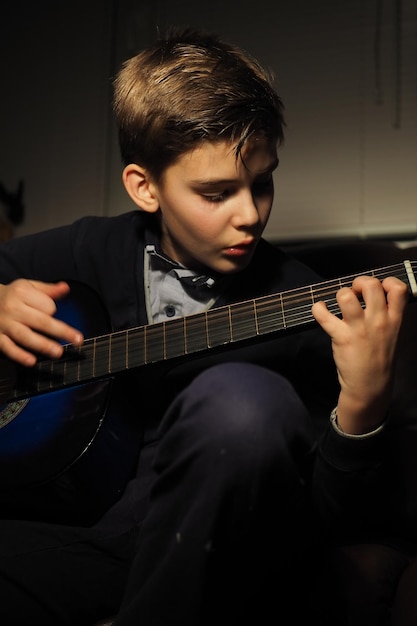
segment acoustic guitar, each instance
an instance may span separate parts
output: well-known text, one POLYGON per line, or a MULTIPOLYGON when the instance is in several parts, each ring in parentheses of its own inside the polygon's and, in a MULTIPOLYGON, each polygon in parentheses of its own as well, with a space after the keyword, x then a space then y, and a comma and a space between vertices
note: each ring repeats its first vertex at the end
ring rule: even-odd
MULTIPOLYGON (((119 373, 163 362, 178 361, 205 351, 230 349, 245 342, 265 340, 278 332, 306 328, 315 323, 311 310, 312 304, 321 299, 335 315, 340 315, 335 295, 340 288, 352 284, 356 274, 217 308, 204 312, 149 325, 108 333, 108 319, 96 294, 83 285, 72 285, 70 296, 57 303, 57 316, 81 330, 87 338, 81 347, 65 344, 62 358, 55 360, 41 358, 33 368, 20 367, 6 358, 0 361, 0 488, 14 488, 48 481, 74 465, 87 455, 105 465, 113 450, 117 448, 118 468, 107 468, 107 479, 116 499, 133 469, 136 459, 137 441, 132 441, 131 423, 137 416, 121 419, 112 406, 113 383, 119 373)), ((360 273, 374 276, 381 280, 389 276, 396 276, 408 285, 410 297, 417 297, 416 262, 405 262, 360 273)))

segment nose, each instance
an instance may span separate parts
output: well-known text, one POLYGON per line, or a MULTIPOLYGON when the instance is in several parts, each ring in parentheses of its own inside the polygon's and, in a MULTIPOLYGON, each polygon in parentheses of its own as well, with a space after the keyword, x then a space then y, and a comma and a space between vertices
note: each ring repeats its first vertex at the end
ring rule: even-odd
POLYGON ((251 191, 245 191, 240 194, 237 200, 236 208, 233 221, 236 228, 244 226, 250 227, 256 225, 259 221, 259 213, 257 205, 251 191))

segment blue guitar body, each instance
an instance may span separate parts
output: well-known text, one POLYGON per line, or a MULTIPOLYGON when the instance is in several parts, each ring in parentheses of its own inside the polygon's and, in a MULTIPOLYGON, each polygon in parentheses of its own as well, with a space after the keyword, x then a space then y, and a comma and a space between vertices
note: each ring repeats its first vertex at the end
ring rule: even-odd
MULTIPOLYGON (((69 523, 90 523, 96 519, 119 498, 130 477, 134 474, 142 435, 141 420, 157 419, 166 407, 170 396, 181 388, 188 377, 196 374, 195 362, 191 362, 191 370, 173 372, 182 359, 205 354, 211 350, 213 354, 247 342, 266 340, 277 333, 305 328, 315 323, 310 306, 318 300, 324 300, 330 310, 340 315, 336 294, 342 286, 352 287, 352 275, 213 309, 208 311, 145 326, 110 333, 107 316, 96 295, 86 287, 72 285, 71 296, 58 304, 58 317, 83 331, 86 339, 82 347, 65 345, 62 359, 39 361, 33 369, 18 368, 12 385, 6 385, 12 378, 9 371, 16 368, 9 360, 0 360, 0 397, 8 400, 0 410, 0 515, 10 517, 27 516, 69 523), (141 388, 146 390, 146 397, 140 397, 136 381, 129 376, 143 366, 147 366, 140 370, 141 388), (155 374, 155 366, 164 370, 163 394, 161 392, 161 369, 155 374), (139 415, 138 403, 142 400, 139 415)), ((365 272, 381 279, 395 275, 409 286, 410 296, 417 297, 415 262, 405 261, 398 264, 365 272)))
MULTIPOLYGON (((83 383, 18 400, 7 402, 0 410, 0 497, 1 515, 9 517, 19 516, 66 522, 87 523, 93 521, 119 498, 127 482, 135 471, 141 438, 138 412, 131 402, 126 401, 119 379, 110 376, 104 379, 83 383)), ((70 296, 57 304, 57 316, 83 332, 86 338, 109 332, 108 318, 99 300, 92 291, 81 285, 72 285, 70 296)))

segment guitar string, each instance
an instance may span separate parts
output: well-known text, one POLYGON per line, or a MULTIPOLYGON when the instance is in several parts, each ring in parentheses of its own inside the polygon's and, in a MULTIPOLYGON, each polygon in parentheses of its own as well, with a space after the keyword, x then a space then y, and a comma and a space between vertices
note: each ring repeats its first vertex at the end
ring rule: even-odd
MULTIPOLYGON (((198 314, 145 327, 134 328, 86 340, 80 349, 81 363, 74 363, 73 347, 68 345, 62 360, 40 361, 37 367, 40 380, 53 366, 56 379, 63 375, 61 368, 65 368, 66 379, 65 384, 77 383, 77 375, 71 372, 71 365, 86 370, 83 380, 88 379, 88 369, 92 360, 98 377, 128 368, 123 355, 127 344, 127 335, 131 336, 129 340, 129 361, 128 366, 135 367, 155 361, 187 354, 192 346, 194 352, 214 346, 226 345, 235 341, 260 335, 314 321, 311 311, 312 302, 325 301, 329 310, 336 314, 340 313, 336 298, 336 292, 343 286, 350 286, 358 273, 305 287, 299 287, 281 294, 275 294, 210 310, 206 313, 198 314), (162 346, 159 335, 166 334, 167 329, 174 329, 174 322, 177 327, 178 339, 174 332, 169 343, 169 352, 162 346), (120 352, 120 365, 109 369, 109 351, 105 348, 111 339, 112 357, 120 352), (149 353, 149 340, 151 344, 151 359, 144 361, 145 345, 149 353), (207 342, 207 324, 209 340, 207 342)), ((380 279, 394 275, 407 283, 407 274, 402 263, 366 272, 380 279)), ((0 380, 0 390, 7 389, 7 384, 0 380)), ((416 262, 411 262, 411 267, 415 266, 416 262)))
MULTIPOLYGON (((224 335, 224 329, 229 328, 229 324, 225 325, 225 318, 232 311, 232 327, 239 327, 239 336, 253 336, 255 317, 261 320, 261 326, 269 332, 271 327, 278 329, 295 326, 302 322, 314 321, 311 311, 312 302, 320 300, 327 301, 327 306, 331 312, 338 312, 339 308, 335 300, 335 291, 344 286, 350 286, 356 275, 346 277, 312 285, 308 289, 301 287, 282 294, 270 296, 211 310, 208 315, 202 314, 191 315, 185 318, 188 339, 194 335, 206 337, 205 324, 209 324, 209 335, 213 345, 218 345, 224 335), (284 323, 282 308, 286 314, 284 323), (251 317, 248 322, 248 313, 251 317)), ((112 334, 112 347, 114 351, 126 345, 126 331, 132 335, 139 334, 143 335, 142 340, 129 346, 129 355, 133 364, 147 364, 142 358, 145 342, 150 340, 145 335, 144 327, 112 334)), ((150 326, 155 353, 163 352, 163 347, 157 346, 166 327, 172 325, 174 320, 150 326)), ((181 331, 179 339, 170 343, 171 355, 179 356, 187 352, 184 343, 184 333, 181 331)), ((110 335, 106 335, 91 340, 92 347, 96 349, 100 341, 108 341, 110 335)), ((375 270, 372 274, 377 277, 388 276, 387 267, 380 270, 375 270)), ((100 363, 108 363, 108 356, 107 352, 101 357, 95 357, 100 369, 100 363)), ((90 340, 87 339, 83 352, 88 352, 90 340)), ((399 276, 402 280, 406 279, 406 274, 404 270, 399 276)), ((202 347, 208 344, 204 341, 202 347)))
MULTIPOLYGON (((250 301, 212 310, 208 312, 207 322, 209 326, 209 335, 212 345, 219 345, 233 341, 233 337, 228 336, 229 323, 229 315, 231 315, 231 325, 235 330, 234 335, 240 338, 248 338, 258 334, 254 329, 260 325, 268 332, 297 325, 303 322, 315 321, 311 312, 312 298, 314 294, 314 301, 325 300, 330 311, 339 314, 339 309, 335 296, 337 290, 343 286, 351 286, 356 274, 342 279, 335 279, 324 284, 320 283, 311 287, 308 291, 303 287, 288 292, 283 296, 267 296, 256 301, 250 301), (305 298, 308 294, 307 303, 305 298)), ((203 315, 186 317, 188 337, 195 331, 199 333, 203 315)), ((174 356, 186 353, 182 336, 177 344, 173 342, 170 346, 174 356)), ((375 277, 391 275, 386 268, 372 272, 375 277)), ((407 279, 404 270, 401 275, 402 280, 407 279)), ((202 347, 206 347, 206 342, 203 342, 202 347)))
MULTIPOLYGON (((230 312, 232 316, 232 327, 239 328, 239 338, 246 338, 254 336, 255 317, 261 319, 261 325, 267 332, 297 325, 302 322, 314 321, 311 311, 312 301, 324 300, 327 304, 330 311, 338 313, 339 308, 335 300, 335 291, 344 286, 350 286, 357 274, 310 286, 308 290, 304 287, 298 288, 277 296, 266 296, 255 301, 250 301, 210 310, 207 315, 203 314, 192 315, 185 318, 188 339, 194 335, 205 337, 207 323, 209 328, 210 345, 221 345, 234 340, 225 330, 229 328, 228 320, 230 312), (285 314, 285 323, 283 317, 282 307, 285 314), (248 322, 248 312, 251 316, 248 322), (308 301, 304 301, 307 295, 308 301)), ((164 360, 164 349, 161 343, 161 336, 166 334, 168 326, 168 330, 175 320, 150 326, 152 334, 151 346, 147 345, 147 352, 153 353, 153 360, 160 360, 164 360)), ((134 364, 147 364, 152 360, 144 361, 143 356, 144 343, 149 342, 149 338, 143 336, 138 345, 130 345, 129 356, 134 364)), ((172 339, 169 346, 170 350, 169 357, 180 356, 187 353, 183 331, 177 340, 172 339)), ((126 342, 124 331, 135 334, 135 330, 145 335, 145 331, 141 328, 122 331, 123 337, 113 336, 112 346, 116 349, 121 342, 124 347, 126 342)), ((383 277, 394 274, 388 271, 396 266, 382 268, 371 272, 374 277, 383 277)), ((194 346, 203 349, 207 346, 207 340, 194 346)), ((407 273, 403 270, 398 277, 405 281, 407 273)), ((103 358, 107 362, 108 354, 103 358)))

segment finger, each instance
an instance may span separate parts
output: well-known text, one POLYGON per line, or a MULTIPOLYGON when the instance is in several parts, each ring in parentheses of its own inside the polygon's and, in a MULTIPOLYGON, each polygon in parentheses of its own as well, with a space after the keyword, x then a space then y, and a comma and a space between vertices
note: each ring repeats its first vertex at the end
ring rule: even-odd
POLYGON ((314 318, 328 335, 332 337, 335 333, 339 324, 340 324, 340 320, 328 310, 326 303, 322 301, 317 301, 319 302, 314 303, 311 310, 314 318))
POLYGON ((398 325, 401 323, 404 310, 409 298, 407 285, 402 281, 394 277, 389 277, 383 280, 382 282, 375 278, 369 277, 360 277, 354 281, 353 287, 357 293, 361 293, 365 306, 365 313, 372 316, 376 320, 379 315, 381 320, 385 316, 398 325))
POLYGON ((30 367, 36 364, 37 358, 34 354, 26 350, 11 340, 8 336, 4 334, 0 334, 0 351, 3 355, 16 362, 26 367, 30 367))
POLYGON ((72 343, 77 345, 81 345, 83 341, 83 334, 78 330, 61 321, 35 311, 32 318, 34 318, 30 327, 25 324, 18 321, 14 321, 9 324, 7 335, 14 341, 22 347, 35 352, 57 358, 62 355, 62 343, 72 343))
POLYGON ((394 277, 388 277, 381 283, 386 293, 388 307, 390 314, 398 315, 402 315, 409 301, 409 293, 407 285, 402 281, 394 277))
POLYGON ((21 280, 17 280, 14 285, 14 296, 17 303, 21 302, 26 305, 45 312, 50 315, 56 314, 56 306, 55 301, 60 299, 69 293, 70 289, 66 282, 52 283, 43 283, 39 281, 21 280))
POLYGON ((39 337, 31 331, 37 331, 43 335, 64 342, 80 344, 83 340, 82 332, 54 316, 57 310, 55 300, 51 297, 59 298, 69 293, 69 285, 64 282, 53 284, 34 281, 16 281, 14 299, 8 306, 8 313, 13 309, 12 319, 8 323, 8 327, 2 329, 22 345, 32 349, 36 349, 46 353, 58 354, 55 342, 42 341, 39 345, 39 337))
POLYGON ((353 288, 343 287, 336 294, 336 300, 340 310, 343 320, 352 322, 363 318, 363 307, 360 294, 355 292, 353 288))
POLYGON ((69 292, 69 285, 64 282, 50 284, 21 279, 16 281, 10 286, 5 288, 7 291, 2 303, 1 324, 1 336, 0 348, 4 354, 21 362, 32 364, 36 358, 33 354, 41 354, 56 358, 62 355, 62 343, 73 343, 79 345, 83 342, 82 333, 65 322, 54 317, 56 310, 56 304, 52 297, 62 297, 69 292), (32 352, 32 358, 27 354, 32 352))
POLYGON ((66 295, 70 293, 70 288, 69 284, 65 281, 59 281, 55 283, 47 283, 39 281, 33 280, 27 281, 38 291, 44 293, 50 297, 55 300, 60 299, 66 295))
POLYGON ((360 301, 361 298, 368 308, 371 307, 385 309, 387 304, 386 297, 386 292, 380 280, 374 277, 368 276, 360 276, 353 281, 352 290, 360 301))

